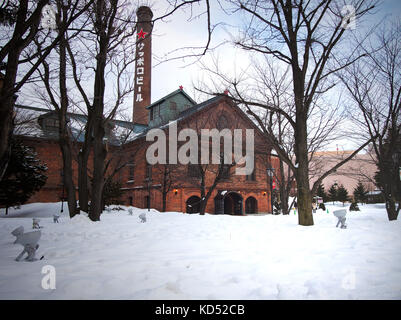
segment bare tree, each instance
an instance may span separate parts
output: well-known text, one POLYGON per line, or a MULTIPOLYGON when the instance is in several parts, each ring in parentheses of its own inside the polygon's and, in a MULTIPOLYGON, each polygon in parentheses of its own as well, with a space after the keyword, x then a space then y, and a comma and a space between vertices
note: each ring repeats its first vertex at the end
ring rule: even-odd
POLYGON ((162 204, 162 212, 166 212, 167 202, 167 197, 168 193, 172 190, 173 184, 175 180, 174 177, 174 165, 167 164, 157 165, 158 172, 159 170, 159 175, 161 175, 161 182, 162 204))
MULTIPOLYGON (((54 72, 50 69, 50 62, 53 66, 53 61, 49 62, 51 55, 42 61, 42 68, 38 68, 38 73, 44 85, 47 95, 47 99, 56 112, 58 117, 59 131, 58 139, 63 161, 63 184, 67 193, 67 200, 70 217, 72 217, 78 212, 76 202, 76 193, 73 178, 72 161, 73 163, 72 138, 70 130, 68 126, 69 121, 67 115, 71 102, 69 98, 70 94, 67 85, 68 44, 71 39, 69 38, 70 34, 65 27, 71 13, 71 9, 77 4, 70 0, 57 0, 56 3, 57 8, 56 23, 62 30, 66 29, 66 31, 58 35, 60 40, 57 46, 58 62, 54 63, 57 75, 52 76, 54 72), (59 84, 54 83, 56 78, 59 84)), ((76 27, 76 25, 72 25, 75 30, 71 38, 76 37, 80 30, 80 27, 76 27)), ((37 44, 37 49, 40 55, 42 43, 36 39, 33 41, 37 44)))
POLYGON ((239 83, 238 79, 231 80, 230 95, 232 100, 243 105, 263 130, 267 139, 274 147, 279 156, 290 168, 295 175, 296 180, 299 215, 299 224, 306 226, 313 225, 313 220, 311 204, 313 192, 324 178, 342 165, 368 144, 368 141, 352 154, 319 177, 311 189, 309 181, 309 161, 310 153, 308 141, 311 137, 308 122, 311 116, 313 106, 318 105, 318 98, 332 88, 335 84, 332 80, 333 74, 357 61, 360 57, 354 54, 342 55, 340 44, 348 28, 357 18, 359 22, 362 17, 374 7, 374 1, 355 0, 341 5, 339 1, 307 1, 273 0, 268 2, 250 1, 229 1, 235 6, 250 17, 249 21, 240 38, 235 41, 236 45, 245 50, 255 54, 273 57, 276 64, 288 66, 290 70, 293 106, 290 112, 261 98, 257 99, 256 90, 250 90, 239 83), (280 145, 263 126, 262 120, 255 111, 255 107, 265 109, 272 113, 279 114, 291 124, 294 140, 294 149, 295 159, 289 158, 285 151, 280 145), (347 10, 351 6, 353 10, 351 16, 347 10))
POLYGON ((58 43, 61 36, 73 21, 79 17, 88 7, 84 5, 79 7, 77 0, 71 8, 71 13, 63 26, 57 26, 59 35, 50 41, 46 41, 48 31, 43 33, 40 24, 41 20, 42 10, 48 2, 47 0, 32 1, 26 0, 20 0, 18 1, 5 1, 1 6, 2 12, 10 13, 8 21, 2 28, 8 30, 3 30, 1 39, 2 45, 0 51, 0 63, 5 70, 5 74, 3 80, 3 85, 0 92, 0 181, 4 173, 8 163, 9 153, 9 140, 13 131, 13 123, 15 95, 30 78, 38 67, 58 43), (44 44, 41 51, 34 51, 30 50, 30 45, 34 39, 39 37, 42 37, 44 44), (18 71, 23 66, 23 71, 19 76, 18 71), (21 59, 24 52, 25 58, 21 59))
POLYGON ((380 30, 376 32, 375 37, 369 45, 361 46, 361 50, 365 57, 339 75, 345 87, 354 106, 351 116, 355 124, 361 128, 359 131, 362 138, 372 138, 371 149, 374 155, 374 160, 378 168, 376 183, 383 193, 386 203, 387 214, 390 221, 397 219, 400 208, 401 194, 399 176, 399 169, 401 157, 401 48, 400 22, 382 26, 380 30))

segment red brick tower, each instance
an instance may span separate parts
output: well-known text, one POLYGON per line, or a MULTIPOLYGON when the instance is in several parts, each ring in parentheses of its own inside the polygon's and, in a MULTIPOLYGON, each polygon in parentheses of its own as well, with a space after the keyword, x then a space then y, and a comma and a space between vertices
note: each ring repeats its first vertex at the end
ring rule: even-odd
POLYGON ((151 34, 153 25, 151 21, 153 14, 150 8, 145 6, 140 6, 137 11, 137 32, 136 55, 135 78, 133 110, 133 122, 140 124, 148 124, 148 111, 145 107, 151 104, 151 34))

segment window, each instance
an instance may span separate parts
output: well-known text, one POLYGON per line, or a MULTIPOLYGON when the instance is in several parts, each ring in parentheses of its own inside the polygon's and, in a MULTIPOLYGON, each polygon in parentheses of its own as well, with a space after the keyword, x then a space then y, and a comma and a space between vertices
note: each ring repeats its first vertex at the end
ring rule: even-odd
POLYGON ((134 176, 135 168, 134 159, 132 155, 131 157, 128 163, 127 162, 128 178, 128 182, 132 182, 134 180, 134 176))
POLYGON ((200 178, 201 176, 199 169, 198 164, 190 164, 192 163, 188 164, 188 176, 194 178, 200 178))
POLYGON ((177 110, 177 106, 176 102, 172 101, 170 101, 170 110, 172 111, 176 111, 177 110))
POLYGON ((229 179, 230 177, 230 167, 232 166, 225 164, 223 164, 221 176, 222 179, 229 179))
POLYGON ((126 166, 128 166, 128 181, 133 181, 134 179, 134 177, 135 167, 133 163, 130 163, 126 166))
POLYGON ((145 176, 145 180, 150 181, 152 178, 152 166, 150 164, 146 163, 146 169, 145 176))
POLYGON ((59 120, 57 119, 52 118, 48 118, 44 121, 46 129, 57 129, 59 126, 59 120))
POLYGON ((160 104, 158 105, 156 105, 151 108, 150 109, 149 118, 150 116, 150 121, 152 121, 156 119, 158 117, 160 117, 160 104))
POLYGON ((221 115, 218 120, 216 124, 217 129, 221 131, 223 129, 228 128, 228 122, 227 118, 223 115, 221 115))
POLYGON ((255 170, 256 172, 255 167, 251 174, 247 175, 246 176, 246 181, 256 181, 256 177, 255 170))

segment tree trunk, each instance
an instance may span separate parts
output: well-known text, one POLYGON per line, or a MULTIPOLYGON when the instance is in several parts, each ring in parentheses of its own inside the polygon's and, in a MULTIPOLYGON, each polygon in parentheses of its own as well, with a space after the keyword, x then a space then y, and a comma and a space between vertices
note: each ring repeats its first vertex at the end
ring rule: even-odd
MULTIPOLYGON (((60 99, 60 110, 58 110, 59 126, 59 145, 61 150, 63 161, 63 188, 65 187, 67 194, 67 199, 70 219, 71 218, 76 215, 77 211, 75 188, 73 180, 72 159, 72 149, 70 137, 68 133, 67 120, 67 112, 69 104, 66 81, 67 77, 66 72, 67 67, 66 64, 66 41, 64 34, 61 34, 59 46, 59 60, 60 64, 59 71, 60 99)), ((65 20, 67 17, 67 7, 64 6, 63 8, 59 7, 59 10, 62 10, 62 14, 60 23, 64 28, 65 20)))
POLYGON ((288 206, 289 195, 287 190, 283 189, 284 190, 280 190, 281 206, 282 211, 283 215, 288 215, 289 213, 289 204, 288 206))
POLYGON ((206 207, 207 203, 206 199, 202 200, 203 198, 202 196, 200 203, 200 215, 205 215, 206 207))
MULTIPOLYGON (((89 199, 88 176, 88 160, 90 151, 90 147, 89 142, 85 141, 84 145, 79 152, 78 157, 78 180, 79 204, 80 210, 88 213, 89 211, 88 205, 89 199)), ((92 139, 89 136, 88 139, 92 139)), ((89 122, 89 115, 88 120, 89 122)), ((87 135, 87 133, 84 134, 87 135)))
POLYGON ((171 187, 172 182, 171 179, 169 167, 166 163, 163 168, 163 177, 162 196, 162 212, 165 212, 166 210, 167 199, 167 195, 171 187))
POLYGON ((201 194, 200 207, 199 211, 200 215, 205 215, 206 207, 207 204, 206 199, 206 190, 204 182, 204 173, 202 176, 200 192, 201 194))
POLYGON ((307 115, 301 112, 297 112, 297 122, 295 138, 297 160, 298 162, 298 167, 296 175, 297 188, 298 210, 298 218, 299 224, 305 226, 309 226, 313 225, 312 204, 312 199, 309 182, 308 154, 307 145, 307 130, 306 119, 307 115))
MULTIPOLYGON (((399 211, 400 209, 397 210, 396 205, 396 199, 393 194, 396 194, 396 188, 389 183, 389 185, 385 186, 383 191, 386 205, 386 209, 389 221, 393 221, 397 220, 399 211)), ((392 178, 388 178, 389 181, 392 178)))
POLYGON ((93 174, 92 191, 91 204, 89 212, 89 216, 92 221, 99 221, 102 210, 102 199, 104 183, 104 163, 106 156, 107 152, 105 146, 103 142, 104 133, 104 129, 101 123, 103 119, 101 119, 99 124, 95 125, 95 137, 93 147, 94 158, 93 159, 93 174))
POLYGON ((73 180, 72 159, 72 155, 69 143, 65 141, 65 138, 61 138, 59 143, 62 154, 63 160, 63 183, 67 193, 67 199, 69 212, 70 219, 77 214, 76 194, 75 187, 73 180))
POLYGON ((398 216, 398 213, 396 208, 394 199, 390 197, 389 199, 386 199, 386 209, 389 221, 392 221, 397 220, 398 216))
POLYGON ((13 125, 12 116, 10 112, 5 109, 8 109, 3 103, 0 107, 0 118, 4 119, 3 125, 0 129, 0 155, 1 153, 0 160, 0 181, 1 181, 7 169, 11 153, 11 147, 10 142, 13 131, 13 125))
MULTIPOLYGON (((99 52, 96 57, 96 71, 94 84, 94 88, 93 111, 92 109, 93 117, 93 171, 92 192, 90 212, 89 216, 92 221, 99 221, 102 210, 102 199, 104 183, 104 164, 107 153, 106 145, 103 140, 105 136, 105 125, 106 125, 103 114, 104 110, 105 77, 105 71, 107 55, 108 39, 104 29, 107 27, 101 20, 102 12, 104 5, 104 1, 98 1, 97 8, 96 19, 100 19, 98 22, 100 27, 99 48, 99 52)), ((108 22, 112 25, 112 20, 108 22)))
MULTIPOLYGON (((291 186, 290 182, 289 184, 290 174, 290 168, 288 168, 289 171, 287 175, 287 179, 285 179, 284 164, 284 163, 280 157, 279 161, 280 167, 280 179, 279 183, 280 187, 279 194, 280 192, 280 198, 282 214, 284 215, 288 215, 289 213, 289 207, 288 203, 289 199, 289 189, 291 186)), ((281 143, 281 138, 280 141, 281 143)))
POLYGON ((166 212, 166 206, 167 198, 166 200, 167 196, 167 193, 165 192, 163 192, 162 199, 162 212, 166 212))

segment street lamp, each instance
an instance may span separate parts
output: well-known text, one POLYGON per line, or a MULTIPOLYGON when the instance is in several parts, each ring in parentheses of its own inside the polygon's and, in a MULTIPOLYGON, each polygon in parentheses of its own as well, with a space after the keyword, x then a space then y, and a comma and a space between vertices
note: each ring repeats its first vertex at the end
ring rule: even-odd
POLYGON ((271 167, 269 167, 265 170, 267 170, 267 174, 269 178, 270 186, 271 198, 270 196, 271 200, 271 212, 273 215, 273 196, 272 183, 275 169, 271 167))

